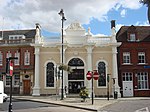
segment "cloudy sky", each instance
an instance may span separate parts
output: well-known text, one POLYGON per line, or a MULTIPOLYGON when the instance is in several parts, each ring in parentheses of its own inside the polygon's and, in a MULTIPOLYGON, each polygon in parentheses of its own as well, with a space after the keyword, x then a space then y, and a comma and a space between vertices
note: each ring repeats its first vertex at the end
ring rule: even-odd
POLYGON ((139 0, 0 0, 0 28, 1 30, 16 29, 20 29, 35 28, 35 23, 39 23, 41 25, 43 34, 45 36, 54 36, 60 34, 61 28, 61 18, 58 14, 58 13, 62 7, 63 10, 64 8, 65 16, 67 20, 64 27, 66 28, 71 22, 78 21, 82 24, 86 31, 89 26, 93 35, 105 34, 103 35, 109 35, 111 34, 110 29, 110 21, 112 20, 116 20, 116 27, 117 31, 122 25, 148 25, 147 16, 147 7, 139 3, 139 0), (52 33, 47 33, 50 32, 52 33))

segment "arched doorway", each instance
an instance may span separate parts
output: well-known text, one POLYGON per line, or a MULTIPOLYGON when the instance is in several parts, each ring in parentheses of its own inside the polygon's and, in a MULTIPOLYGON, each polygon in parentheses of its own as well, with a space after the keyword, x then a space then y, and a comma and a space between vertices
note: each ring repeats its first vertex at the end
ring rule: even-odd
POLYGON ((74 71, 69 74, 68 75, 68 87, 69 93, 78 94, 80 92, 80 88, 84 86, 84 63, 81 59, 77 58, 74 58, 70 60, 68 64, 68 67, 69 65, 72 69, 74 71))

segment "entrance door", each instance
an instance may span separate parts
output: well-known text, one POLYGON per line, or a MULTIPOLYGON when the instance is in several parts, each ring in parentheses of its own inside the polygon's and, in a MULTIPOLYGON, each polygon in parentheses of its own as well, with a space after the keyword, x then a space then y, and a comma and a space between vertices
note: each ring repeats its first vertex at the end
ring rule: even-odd
POLYGON ((69 81, 69 87, 68 85, 69 89, 69 93, 73 93, 76 94, 80 92, 81 87, 85 86, 84 85, 84 81, 69 81))
POLYGON ((128 97, 133 96, 133 81, 123 81, 123 95, 124 97, 128 97))
POLYGON ((31 85, 30 80, 23 80, 23 91, 24 95, 29 95, 30 93, 30 89, 31 85))

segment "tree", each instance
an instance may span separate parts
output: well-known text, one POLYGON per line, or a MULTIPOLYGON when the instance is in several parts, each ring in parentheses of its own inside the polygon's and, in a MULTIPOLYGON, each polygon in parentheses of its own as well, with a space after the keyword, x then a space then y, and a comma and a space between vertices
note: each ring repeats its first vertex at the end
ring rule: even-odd
POLYGON ((147 5, 148 9, 148 10, 147 14, 149 23, 150 23, 150 0, 140 0, 140 3, 144 3, 142 4, 147 5))

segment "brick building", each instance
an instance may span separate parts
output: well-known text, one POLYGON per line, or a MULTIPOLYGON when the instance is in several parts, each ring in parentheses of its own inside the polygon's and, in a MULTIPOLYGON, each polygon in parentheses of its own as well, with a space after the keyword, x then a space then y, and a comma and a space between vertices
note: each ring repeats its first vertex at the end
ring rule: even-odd
POLYGON ((10 76, 7 76, 6 73, 5 68, 6 70, 6 58, 12 57, 16 57, 19 59, 17 60, 13 60, 14 72, 13 71, 12 84, 12 93, 15 94, 31 94, 32 92, 33 79, 34 69, 34 47, 30 46, 31 43, 34 43, 35 39, 36 31, 36 29, 29 29, 25 30, 16 30, 0 31, 0 80, 3 80, 5 88, 4 89, 5 93, 7 93, 8 94, 10 90, 10 76))
POLYGON ((136 96, 150 96, 150 53, 150 26, 135 26, 131 25, 133 26, 122 26, 120 29, 117 33, 117 40, 118 42, 122 42, 122 45, 118 47, 118 71, 119 77, 118 75, 119 81, 119 86, 120 86, 122 91, 121 92, 123 97, 136 96))

